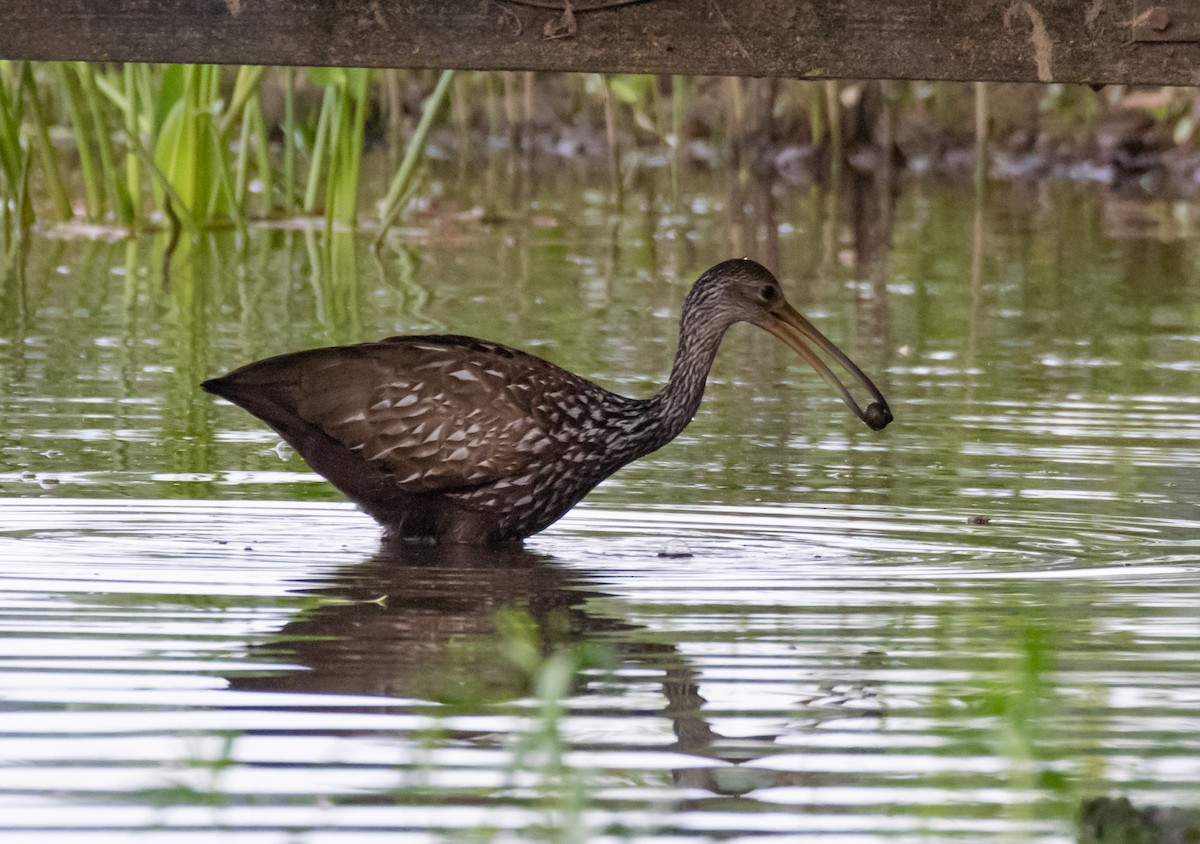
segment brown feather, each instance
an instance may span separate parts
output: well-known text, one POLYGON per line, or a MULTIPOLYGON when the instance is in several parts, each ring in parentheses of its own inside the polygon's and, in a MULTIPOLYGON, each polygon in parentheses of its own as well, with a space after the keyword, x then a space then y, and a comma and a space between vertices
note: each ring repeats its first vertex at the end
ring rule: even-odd
MULTIPOLYGON (((560 414, 551 419, 536 400, 545 393, 537 385, 568 389, 582 385, 600 388, 540 358, 494 343, 450 335, 393 337, 379 342, 290 353, 255 362, 204 384, 204 389, 236 403, 272 426, 309 464, 385 525, 402 518, 424 524, 420 511, 430 494, 464 494, 505 479, 518 478, 537 464, 556 461, 564 450, 563 438, 551 435, 560 414)), ((437 509, 470 503, 445 499, 437 509)))
POLYGON ((405 492, 431 492, 474 487, 521 473, 535 456, 547 450, 548 434, 546 421, 527 390, 516 388, 510 379, 517 378, 523 383, 546 378, 548 365, 535 357, 514 352, 512 358, 500 357, 493 346, 464 338, 435 343, 429 336, 402 342, 398 339, 353 347, 355 354, 346 356, 344 349, 329 360, 311 359, 325 350, 296 354, 285 377, 299 380, 297 414, 370 464, 380 466, 405 492), (494 368, 498 359, 507 364, 504 370, 494 368))
POLYGON ((834 385, 859 417, 878 430, 892 420, 883 396, 856 366, 786 304, 770 271, 750 260, 734 260, 715 265, 698 279, 685 301, 680 326, 680 343, 667 385, 650 399, 625 398, 537 357, 494 343, 453 335, 393 337, 379 342, 291 353, 250 364, 201 387, 240 406, 269 424, 315 469, 382 524, 389 537, 451 543, 478 543, 522 539, 552 524, 600 482, 627 463, 657 449, 677 435, 695 415, 720 340, 728 326, 743 321, 759 324, 791 345, 834 385), (864 412, 808 344, 814 343, 851 372, 876 400, 864 412))

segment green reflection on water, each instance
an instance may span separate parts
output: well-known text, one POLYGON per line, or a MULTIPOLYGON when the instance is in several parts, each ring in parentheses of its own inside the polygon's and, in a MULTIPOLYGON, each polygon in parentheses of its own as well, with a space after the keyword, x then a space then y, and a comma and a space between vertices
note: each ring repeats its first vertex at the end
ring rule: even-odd
POLYGON ((610 224, 587 204, 556 197, 528 219, 488 225, 453 215, 429 220, 400 248, 375 256, 349 233, 259 231, 247 242, 230 231, 183 243, 164 279, 161 237, 120 243, 43 241, 27 258, 24 273, 5 275, 0 340, 5 495, 30 494, 19 473, 56 476, 59 495, 337 497, 318 483, 282 483, 305 469, 272 453, 273 437, 246 415, 198 393, 199 380, 253 359, 291 349, 413 332, 449 330, 497 339, 532 350, 617 389, 643 396, 655 390, 671 363, 677 312, 688 283, 701 268, 737 249, 774 260, 794 300, 877 377, 899 410, 897 424, 882 435, 863 430, 810 373, 769 337, 745 326, 730 332, 701 413, 679 442, 600 489, 594 500, 607 503, 809 501, 1070 509, 1083 499, 1093 511, 1127 515, 1171 484, 1197 485, 1177 473, 1197 459, 1164 446, 1167 437, 1192 435, 1197 307, 1194 241, 1107 238, 1120 205, 1079 186, 1005 186, 979 209, 965 196, 916 184, 884 219, 858 201, 806 194, 697 195, 680 216, 660 215, 655 195, 641 196, 642 210, 610 224), (248 473, 252 483, 222 484, 230 469, 248 473))
MULTIPOLYGON (((677 314, 689 281, 715 260, 746 253, 777 267, 793 300, 880 382, 898 418, 884 433, 866 431, 785 348, 747 326, 731 331, 697 420, 675 444, 619 473, 588 501, 618 512, 664 512, 718 522, 714 504, 740 513, 733 542, 748 546, 736 559, 704 567, 707 548, 671 570, 701 572, 678 580, 641 558, 624 595, 582 594, 558 563, 542 561, 531 583, 470 577, 488 599, 453 611, 393 579, 341 605, 327 597, 258 598, 253 606, 296 615, 258 643, 307 667, 272 690, 409 695, 487 712, 531 691, 538 670, 496 671, 496 608, 530 612, 534 595, 553 610, 538 622, 545 654, 578 640, 612 643, 632 676, 607 692, 666 708, 675 752, 713 761, 712 768, 604 771, 605 783, 673 785, 706 791, 680 811, 773 812, 757 790, 856 787, 885 791, 846 812, 915 814, 930 820, 1002 817, 1016 830, 1073 817, 1080 801, 1113 786, 1182 792, 1195 777, 1152 766, 1186 756, 1196 711, 1178 691, 1193 671, 1171 653, 1196 654, 1193 529, 1200 489, 1197 242, 1165 235, 1155 221, 1163 211, 1079 186, 995 185, 985 203, 926 182, 909 185, 892 207, 874 194, 775 191, 702 181, 677 205, 644 184, 617 219, 587 186, 551 184, 527 217, 492 221, 456 212, 476 199, 464 192, 454 211, 418 220, 376 256, 353 234, 282 230, 211 234, 181 245, 164 273, 164 238, 113 243, 46 239, 0 276, 0 498, 339 499, 254 419, 199 392, 199 381, 250 360, 298 348, 424 331, 463 332, 522 346, 625 393, 649 395, 670 367, 677 314), (826 727, 863 715, 862 704, 879 723, 869 734, 915 741, 891 753, 961 761, 930 772, 754 769, 720 755, 778 756, 777 737, 817 741, 826 727), (741 664, 786 648, 810 697, 775 705, 771 717, 792 719, 770 736, 723 737, 721 719, 736 719, 741 664), (793 523, 816 518, 797 504, 832 510, 813 550, 793 523), (823 551, 845 547, 854 573, 822 571, 823 551), (894 790, 915 778, 940 792, 903 803, 894 790), (692 595, 727 567, 747 579, 692 595), (753 580, 757 564, 775 567, 765 586, 753 580), (637 672, 657 672, 652 696, 637 672), (436 624, 415 630, 420 609, 436 624)), ((243 597, 102 594, 96 602, 126 609, 231 610, 243 597)), ((577 569, 620 565, 617 553, 570 561, 577 569)), ((233 677, 233 689, 264 689, 269 681, 233 677)), ((559 667, 560 689, 589 679, 559 667)), ((594 547, 621 546, 616 532, 594 547)))

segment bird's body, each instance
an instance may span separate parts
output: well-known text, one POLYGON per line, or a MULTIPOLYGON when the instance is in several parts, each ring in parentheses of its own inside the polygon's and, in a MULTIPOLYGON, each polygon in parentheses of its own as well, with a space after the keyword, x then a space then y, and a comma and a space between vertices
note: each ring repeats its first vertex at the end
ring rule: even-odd
POLYGON ((636 436, 649 422, 645 401, 623 397, 535 356, 502 345, 459 335, 393 337, 379 342, 293 353, 255 363, 230 385, 209 382, 205 388, 225 396, 270 423, 306 460, 397 537, 455 542, 500 541, 531 535, 554 522, 606 476, 664 443, 636 436))
MULTIPOLYGON (((792 314, 769 271, 746 260, 721 263, 704 274, 688 296, 681 321, 680 344, 668 384, 649 400, 624 397, 540 358, 500 344, 457 335, 406 336, 370 343, 298 352, 265 359, 203 384, 204 389, 233 401, 271 426, 315 469, 384 526, 386 534, 394 539, 474 544, 523 539, 556 521, 601 481, 626 464, 661 447, 682 431, 697 411, 712 361, 725 330, 736 321, 756 321, 794 346, 769 319, 790 325, 791 316, 758 318, 757 310, 792 314)), ((841 386, 842 396, 871 427, 881 428, 892 418, 878 390, 832 344, 820 337, 867 384, 876 400, 864 414, 841 386)))

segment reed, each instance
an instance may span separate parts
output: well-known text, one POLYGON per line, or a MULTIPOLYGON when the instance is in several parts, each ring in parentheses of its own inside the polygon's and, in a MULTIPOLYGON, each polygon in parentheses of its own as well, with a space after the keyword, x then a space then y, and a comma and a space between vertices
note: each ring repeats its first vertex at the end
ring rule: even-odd
POLYGON ((407 204, 416 188, 415 176, 417 164, 421 160, 431 127, 446 98, 454 76, 454 70, 442 71, 435 89, 424 102, 421 120, 408 143, 405 155, 390 185, 382 204, 380 231, 374 246, 379 246, 387 230, 407 204))
POLYGON ((34 79, 30 63, 23 63, 21 81, 29 107, 32 124, 32 132, 41 164, 45 174, 46 186, 56 217, 61 220, 69 220, 74 214, 60 159, 53 146, 50 136, 50 117, 34 79))
POLYGON ((619 209, 623 206, 623 184, 621 174, 620 150, 617 138, 616 119, 613 101, 613 92, 607 76, 601 76, 601 81, 603 86, 605 129, 609 176, 611 187, 613 204, 619 209))
MULTIPOLYGON (((309 149, 309 163, 301 208, 307 214, 323 213, 326 231, 331 231, 337 225, 353 227, 357 222, 359 184, 369 88, 373 73, 368 69, 316 68, 307 71, 308 79, 323 90, 319 113, 309 149)), ((289 197, 293 188, 296 152, 292 145, 301 142, 296 134, 292 80, 287 82, 285 114, 285 192, 289 197)))
POLYGON ((325 220, 328 229, 336 223, 353 226, 357 220, 359 184, 366 112, 366 100, 371 71, 366 69, 337 69, 331 71, 338 76, 339 83, 336 87, 335 107, 330 125, 329 154, 327 165, 325 220))
POLYGON ((30 148, 21 143, 20 132, 23 109, 22 96, 23 90, 24 62, 20 68, 5 67, 0 78, 0 132, 0 146, 4 147, 0 160, 6 187, 7 199, 0 193, 0 214, 4 239, 7 249, 6 264, 11 256, 19 253, 23 255, 28 248, 30 231, 34 221, 34 208, 32 198, 30 176, 32 170, 30 148), (9 84, 15 89, 9 93, 9 84))
MULTIPOLYGON (((688 160, 685 134, 692 133, 734 167, 763 163, 764 144, 810 143, 827 151, 828 166, 835 176, 854 127, 855 82, 763 82, 622 74, 613 76, 442 72, 423 99, 413 99, 425 72, 131 64, 33 63, 0 61, 0 203, 7 232, 17 219, 25 230, 38 218, 52 221, 79 219, 135 231, 178 223, 189 228, 247 226, 252 219, 305 214, 321 218, 326 230, 355 228, 362 200, 361 171, 367 135, 384 137, 395 172, 380 203, 381 238, 419 189, 430 136, 450 101, 451 143, 457 146, 460 173, 466 173, 466 158, 506 149, 504 166, 513 167, 512 149, 521 146, 523 168, 564 134, 593 133, 597 172, 607 168, 615 200, 646 163, 666 160, 676 198, 688 160), (562 128, 547 124, 544 115, 558 113, 562 128)), ((1186 148, 1197 135, 1200 94, 1182 89, 1154 91, 1107 89, 1099 95, 1083 87, 1056 85, 1035 89, 995 84, 983 89, 940 82, 897 85, 889 109, 897 139, 909 121, 952 140, 984 137, 977 121, 986 112, 989 134, 997 143, 1027 126, 1084 147, 1108 113, 1135 106, 1150 111, 1163 135, 1186 148)), ((981 141, 975 152, 982 168, 987 147, 981 141)))
POLYGON ((4 196, 10 198, 15 196, 20 182, 21 141, 20 136, 21 117, 19 84, 10 62, 0 62, 0 175, 3 179, 4 196))
POLYGON ((122 68, 121 78, 126 105, 121 111, 123 129, 126 142, 125 171, 125 186, 134 218, 140 218, 143 210, 142 195, 142 165, 137 150, 133 145, 140 141, 141 130, 139 118, 139 106, 140 100, 137 69, 136 65, 128 64, 122 68))

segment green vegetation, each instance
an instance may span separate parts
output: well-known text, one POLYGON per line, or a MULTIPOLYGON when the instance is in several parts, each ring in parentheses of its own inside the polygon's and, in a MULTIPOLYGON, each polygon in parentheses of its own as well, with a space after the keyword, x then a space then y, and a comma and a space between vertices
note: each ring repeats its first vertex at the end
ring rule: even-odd
MULTIPOLYGON (((489 690, 470 685, 469 678, 457 671, 451 672, 467 693, 448 707, 421 703, 414 709, 427 723, 413 731, 412 755, 396 766, 400 785, 367 798, 360 794, 336 797, 348 804, 364 802, 418 806, 445 799, 446 787, 435 783, 438 764, 433 754, 461 742, 448 721, 454 714, 508 711, 524 725, 504 740, 497 766, 501 776, 499 784, 468 789, 476 799, 527 806, 535 820, 524 832, 527 840, 569 844, 589 842, 598 832, 623 838, 621 829, 596 829, 597 823, 585 815, 596 810, 599 773, 567 758, 571 745, 565 729, 570 699, 584 674, 616 668, 617 656, 611 648, 597 642, 549 643, 563 631, 545 630, 528 612, 505 606, 496 613, 497 636, 472 638, 456 646, 485 652, 498 661, 492 673, 510 673, 518 699, 497 704, 489 690)), ((218 730, 187 737, 188 755, 173 762, 162 784, 138 791, 136 798, 160 809, 183 807, 232 807, 251 799, 228 779, 246 761, 237 744, 247 734, 232 730, 218 730)), ((468 840, 484 842, 498 839, 502 830, 484 826, 470 831, 468 840)), ((386 595, 371 603, 386 604, 386 595)))
POLYGON ((786 179, 836 176, 862 143, 891 144, 934 160, 952 147, 974 160, 977 181, 986 177, 984 152, 1002 150, 1018 157, 1033 154, 1048 168, 1066 158, 1111 157, 1111 146, 1129 142, 1133 158, 1158 155, 1170 147, 1190 151, 1196 123, 1195 94, 1181 89, 1093 91, 1085 87, 902 82, 881 83, 513 73, 468 73, 330 68, 307 69, 190 65, 0 62, 0 215, 6 244, 35 224, 78 222, 131 231, 160 228, 244 227, 255 220, 308 216, 323 219, 326 229, 356 227, 363 200, 362 156, 370 146, 385 149, 394 174, 387 188, 368 198, 379 203, 378 244, 420 187, 427 144, 441 122, 441 153, 549 151, 563 161, 589 156, 608 171, 617 203, 640 166, 667 164, 676 195, 682 168, 689 164, 749 168, 786 179), (780 150, 815 150, 818 154, 781 162, 780 150))
MULTIPOLYGON (((302 71, 256 67, 227 68, 209 65, 91 65, 79 62, 43 64, 0 62, 0 199, 7 243, 14 227, 23 231, 39 220, 99 224, 131 230, 166 226, 192 229, 246 225, 250 219, 323 214, 327 228, 355 225, 359 208, 360 168, 369 113, 380 108, 377 74, 367 69, 315 68, 302 71)), ((454 74, 446 70, 433 89, 424 117, 408 142, 404 160, 383 210, 393 220, 413 193, 426 139, 454 74)))

